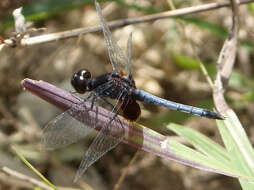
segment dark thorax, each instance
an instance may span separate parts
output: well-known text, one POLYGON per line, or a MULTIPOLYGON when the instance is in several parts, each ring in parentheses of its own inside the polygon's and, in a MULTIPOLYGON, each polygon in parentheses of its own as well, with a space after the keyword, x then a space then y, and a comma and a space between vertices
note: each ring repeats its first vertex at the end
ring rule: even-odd
POLYGON ((114 72, 110 72, 110 73, 105 74, 91 80, 89 84, 89 88, 90 90, 94 90, 96 94, 100 95, 98 96, 108 97, 112 99, 122 99, 122 97, 126 97, 131 96, 132 92, 132 90, 136 88, 134 81, 124 78, 118 73, 114 72))

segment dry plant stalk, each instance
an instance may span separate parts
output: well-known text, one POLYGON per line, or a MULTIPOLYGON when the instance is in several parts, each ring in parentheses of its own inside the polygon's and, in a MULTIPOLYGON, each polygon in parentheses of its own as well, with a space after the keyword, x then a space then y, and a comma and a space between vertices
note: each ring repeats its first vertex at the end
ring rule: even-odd
POLYGON ((239 2, 238 0, 231 0, 232 6, 232 26, 229 37, 226 40, 223 46, 221 51, 217 62, 218 66, 218 70, 217 72, 216 79, 213 91, 214 102, 215 102, 216 107, 220 113, 224 113, 228 110, 230 109, 226 102, 223 94, 224 92, 224 88, 226 85, 228 81, 234 65, 237 49, 238 32, 239 28, 239 12, 238 8, 239 2))
MULTIPOLYGON (((226 2, 222 3, 212 3, 196 6, 168 11, 161 13, 154 14, 140 17, 136 18, 125 19, 117 21, 109 22, 108 25, 110 29, 113 29, 129 25, 147 22, 152 22, 161 19, 165 19, 177 17, 196 13, 208 11, 230 6, 230 2, 226 2)), ((74 29, 66 31, 49 34, 42 35, 33 37, 23 38, 24 35, 20 35, 12 37, 8 39, 3 40, 3 43, 0 42, 0 52, 4 45, 13 47, 20 46, 28 46, 38 44, 53 42, 66 39, 78 37, 85 34, 97 32, 102 30, 101 26, 92 27, 88 28, 87 27, 83 28, 74 29)), ((244 0, 238 3, 242 5, 254 2, 254 0, 244 0)), ((25 32, 28 33, 32 31, 32 30, 25 32)))

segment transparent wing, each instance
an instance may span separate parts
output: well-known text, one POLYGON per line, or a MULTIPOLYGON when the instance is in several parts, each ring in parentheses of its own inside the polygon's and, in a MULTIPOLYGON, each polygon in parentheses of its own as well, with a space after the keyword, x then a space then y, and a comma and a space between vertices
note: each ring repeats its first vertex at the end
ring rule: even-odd
POLYGON ((47 149, 54 149, 63 147, 71 144, 85 137, 92 131, 95 126, 95 121, 92 120, 89 116, 88 108, 84 107, 86 106, 82 104, 80 105, 76 105, 59 115, 54 119, 47 124, 43 131, 42 143, 46 146, 47 149), (91 125, 87 126, 82 122, 88 123, 88 119, 90 124, 91 125))
POLYGON ((117 44, 110 31, 108 26, 105 21, 103 17, 101 9, 99 5, 96 0, 95 0, 95 4, 98 15, 101 23, 104 35, 110 60, 111 63, 114 71, 124 75, 129 76, 130 71, 131 73, 130 67, 128 64, 128 60, 126 56, 124 54, 122 50, 117 44))
POLYGON ((127 63, 128 71, 129 71, 128 74, 128 78, 132 77, 132 33, 130 33, 128 38, 127 47, 127 53, 126 53, 128 60, 128 65, 127 63))
MULTIPOLYGON (((112 110, 115 107, 105 100, 100 98, 95 92, 90 92, 92 93, 88 94, 84 100, 84 102, 78 105, 76 104, 66 111, 58 116, 47 124, 43 131, 42 143, 46 146, 47 149, 54 149, 63 147, 73 143, 85 137, 97 126, 97 122, 95 117, 90 117, 89 112, 91 109, 92 105, 109 105, 112 110), (88 101, 92 104, 88 108, 85 103, 88 101), (90 125, 85 125, 85 123, 90 125)), ((110 81, 98 87, 100 92, 103 93, 103 91, 108 90, 112 86, 110 81)))
POLYGON ((110 125, 104 126, 97 136, 96 137, 93 142, 90 146, 86 153, 84 158, 81 163, 79 168, 76 174, 74 181, 75 182, 79 179, 88 168, 90 166, 106 153, 115 147, 122 141, 124 133, 124 129, 118 124, 119 125, 119 129, 117 129, 111 130, 110 125))
MULTIPOLYGON (((112 113, 114 113, 113 117, 109 118, 109 120, 102 128, 87 151, 84 158, 81 163, 76 175, 74 181, 75 182, 79 179, 88 168, 91 165, 95 162, 106 153, 112 149, 116 146, 122 141, 124 134, 124 128, 122 127, 120 119, 117 116, 123 103, 121 102, 118 106, 115 105, 112 111, 112 113)), ((122 95, 124 94, 119 94, 119 99, 122 95)))

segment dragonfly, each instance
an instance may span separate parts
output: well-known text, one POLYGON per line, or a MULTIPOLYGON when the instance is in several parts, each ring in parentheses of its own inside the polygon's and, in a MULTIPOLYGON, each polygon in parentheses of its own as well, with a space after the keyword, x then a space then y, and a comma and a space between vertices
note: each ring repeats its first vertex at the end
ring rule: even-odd
MULTIPOLYGON (((127 43, 127 50, 126 55, 118 45, 112 35, 106 22, 103 17, 101 9, 99 5, 95 0, 95 5, 99 18, 103 32, 110 61, 113 71, 94 78, 92 76, 88 69, 82 69, 74 74, 71 80, 71 83, 76 92, 81 94, 85 94, 89 93, 88 97, 84 99, 84 102, 88 101, 91 102, 91 106, 78 105, 72 107, 48 123, 43 132, 43 142, 47 148, 52 149, 63 147, 73 143, 85 137, 98 126, 95 120, 90 126, 86 125, 82 122, 82 119, 89 119, 89 112, 93 107, 94 103, 99 99, 105 101, 111 108, 112 116, 107 123, 100 127, 101 129, 89 147, 80 165, 75 177, 74 181, 78 180, 90 166, 107 152, 112 149, 122 141, 124 133, 123 129, 117 130, 118 134, 111 130, 110 126, 113 120, 117 119, 120 112, 127 121, 133 122, 137 120, 142 112, 137 101, 143 102, 165 107, 169 109, 183 112, 212 119, 225 119, 219 113, 201 108, 186 105, 160 98, 142 90, 136 88, 132 73, 132 34, 130 34, 127 43), (116 100, 116 104, 112 104, 106 99, 111 99, 116 100), (78 116, 80 120, 76 120, 78 116), (76 117, 71 116, 76 115, 76 117)), ((120 124, 118 128, 122 128, 120 124)))

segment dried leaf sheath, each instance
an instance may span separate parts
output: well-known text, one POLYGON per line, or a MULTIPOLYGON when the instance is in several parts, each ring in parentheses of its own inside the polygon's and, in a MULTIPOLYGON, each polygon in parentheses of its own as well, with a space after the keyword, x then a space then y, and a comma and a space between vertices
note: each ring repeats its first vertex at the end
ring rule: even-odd
MULTIPOLYGON (((22 84, 26 90, 54 105, 63 111, 65 111, 74 106, 81 104, 81 103, 90 108, 90 103, 87 101, 85 102, 80 98, 66 91, 56 87, 46 82, 42 81, 37 81, 29 79, 23 79, 22 84)), ((154 133, 155 137, 149 136, 144 136, 144 128, 135 127, 131 126, 129 122, 118 115, 120 121, 114 120, 111 125, 112 128, 117 129, 119 128, 115 126, 121 125, 124 129, 125 133, 124 138, 125 143, 130 144, 131 142, 137 145, 142 146, 142 142, 140 142, 141 138, 151 143, 157 143, 160 147, 160 143, 165 141, 167 138, 149 129, 149 133, 154 133), (137 144, 135 141, 139 141, 139 143, 137 144), (125 140, 128 139, 128 141, 125 140)), ((94 106, 93 110, 91 111, 90 116, 92 119, 98 119, 98 122, 104 123, 108 121, 108 118, 112 117, 112 113, 104 108, 98 106, 94 106)), ((88 125, 90 121, 84 119, 82 122, 86 122, 88 125)), ((95 130, 101 130, 99 127, 95 130)), ((102 124, 97 126, 103 126, 102 124)))

